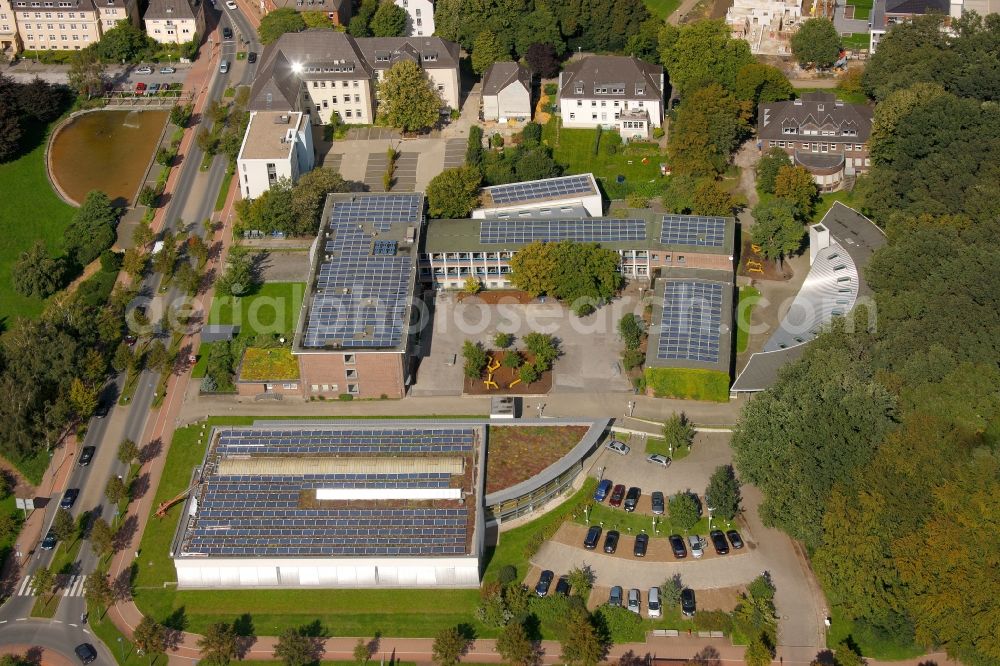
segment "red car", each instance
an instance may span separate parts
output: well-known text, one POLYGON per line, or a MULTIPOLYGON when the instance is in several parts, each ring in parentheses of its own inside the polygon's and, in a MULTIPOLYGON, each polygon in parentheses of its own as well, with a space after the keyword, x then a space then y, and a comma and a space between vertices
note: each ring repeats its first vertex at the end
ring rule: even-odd
POLYGON ((613 489, 608 503, 610 506, 617 507, 621 506, 626 492, 625 486, 621 484, 617 484, 613 489))
POLYGON ((147 88, 146 84, 142 82, 136 83, 135 92, 136 94, 141 95, 145 93, 147 88))

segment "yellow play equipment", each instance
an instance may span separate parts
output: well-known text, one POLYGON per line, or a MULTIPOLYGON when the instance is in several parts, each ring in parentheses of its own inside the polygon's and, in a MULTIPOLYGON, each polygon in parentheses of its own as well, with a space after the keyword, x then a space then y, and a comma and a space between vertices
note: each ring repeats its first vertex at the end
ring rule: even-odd
POLYGON ((492 358, 490 362, 487 367, 487 369, 490 374, 492 379, 492 373, 501 367, 501 363, 497 358, 492 358))
POLYGON ((493 379, 493 373, 492 371, 488 374, 488 378, 484 382, 484 386, 488 389, 499 389, 498 385, 493 379))
POLYGON ((754 253, 759 254, 760 254, 761 250, 762 249, 760 245, 755 244, 751 244, 751 248, 754 253))
POLYGON ((521 382, 521 378, 517 378, 508 385, 508 389, 512 388, 512 387, 521 382))
POLYGON ((746 261, 746 267, 748 272, 759 273, 764 274, 763 266, 761 262, 753 261, 746 261))

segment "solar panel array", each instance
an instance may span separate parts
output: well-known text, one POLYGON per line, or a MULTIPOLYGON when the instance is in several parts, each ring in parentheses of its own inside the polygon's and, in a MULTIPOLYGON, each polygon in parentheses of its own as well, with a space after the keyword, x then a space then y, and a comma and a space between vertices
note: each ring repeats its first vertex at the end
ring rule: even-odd
POLYGON ((389 240, 377 240, 373 242, 372 254, 379 256, 391 256, 396 254, 397 248, 397 242, 389 240))
POLYGON ((325 245, 325 251, 331 258, 320 266, 316 281, 316 292, 311 296, 309 316, 302 342, 303 347, 388 348, 400 345, 406 320, 411 284, 412 257, 395 255, 395 241, 380 241, 392 243, 392 253, 386 252, 387 246, 374 242, 382 252, 373 253, 372 240, 359 225, 370 224, 378 231, 387 231, 394 225, 420 223, 422 202, 419 195, 373 195, 356 197, 351 201, 340 201, 334 204, 329 227, 330 238, 325 245))
POLYGON ((340 429, 268 430, 232 428, 222 432, 214 450, 221 456, 244 455, 386 455, 412 453, 426 454, 430 453, 441 454, 468 453, 475 449, 475 430, 471 428, 427 429, 398 428, 382 429, 340 429))
POLYGON ((537 200, 561 198, 577 194, 595 194, 590 175, 564 177, 521 183, 515 183, 490 187, 488 191, 495 205, 502 206, 537 200))
POLYGON ((702 247, 723 247, 725 238, 726 218, 720 217, 706 217, 682 215, 663 215, 660 242, 666 245, 682 245, 702 247))
POLYGON ((480 228, 480 242, 484 244, 513 243, 529 243, 535 241, 553 241, 568 240, 582 242, 643 241, 646 237, 646 224, 644 220, 636 219, 589 218, 583 219, 497 219, 483 219, 480 228))
POLYGON ((690 281, 668 281, 665 285, 657 351, 657 358, 661 360, 682 360, 717 363, 720 356, 720 330, 722 322, 723 286, 717 283, 690 281))

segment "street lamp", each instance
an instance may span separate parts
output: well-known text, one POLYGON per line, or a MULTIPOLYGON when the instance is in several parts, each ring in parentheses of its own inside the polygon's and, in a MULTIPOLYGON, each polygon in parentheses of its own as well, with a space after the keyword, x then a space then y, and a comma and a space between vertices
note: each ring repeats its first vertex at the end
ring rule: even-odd
POLYGON ((124 647, 123 640, 121 636, 118 636, 117 639, 121 652, 123 662, 125 658, 124 653, 124 647))

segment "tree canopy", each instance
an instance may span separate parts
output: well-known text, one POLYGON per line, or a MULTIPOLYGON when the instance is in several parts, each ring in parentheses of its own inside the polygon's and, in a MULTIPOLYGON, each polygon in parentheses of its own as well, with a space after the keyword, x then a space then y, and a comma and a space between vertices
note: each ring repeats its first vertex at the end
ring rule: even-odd
POLYGON ((793 54, 801 65, 811 64, 821 68, 827 68, 833 65, 839 56, 841 45, 840 36, 830 19, 817 17, 806 20, 791 37, 791 46, 793 54))
POLYGON ((760 202, 752 211, 755 223, 750 230, 752 242, 761 247, 761 255, 767 259, 779 261, 784 257, 797 252, 801 245, 805 232, 803 225, 796 219, 796 211, 792 202, 782 199, 771 199, 760 202))
POLYGON ((105 193, 93 189, 87 195, 84 201, 74 216, 65 236, 67 253, 81 266, 85 266, 98 257, 105 250, 111 247, 116 239, 116 228, 118 220, 118 213, 105 193))
POLYGON ((397 37, 405 34, 408 15, 405 9, 390 0, 385 0, 380 3, 369 24, 372 35, 376 37, 397 37))
POLYGON ((671 129, 668 149, 673 161, 674 169, 682 174, 699 175, 712 175, 724 172, 732 155, 748 130, 746 107, 716 82, 692 92, 678 109, 677 118, 671 129))
POLYGON ((407 60, 393 65, 385 74, 379 87, 378 119, 380 123, 408 131, 416 131, 428 128, 436 123, 443 103, 436 90, 432 88, 425 74, 418 64, 407 60))
POLYGON ((428 212, 431 217, 442 218, 466 218, 478 202, 481 175, 476 167, 464 166, 445 170, 433 178, 427 187, 426 194, 428 202, 428 212))
POLYGON ((299 32, 306 29, 306 24, 301 14, 292 7, 282 7, 265 15, 261 20, 258 29, 258 34, 262 44, 267 45, 277 41, 284 33, 299 32))
POLYGON ((741 39, 733 39, 730 28, 721 20, 701 20, 679 27, 664 23, 659 34, 660 59, 668 72, 671 84, 685 98, 697 89, 716 83, 732 93, 736 90, 738 76, 742 68, 755 62, 747 42, 741 39))
POLYGON ((777 175, 782 167, 792 166, 791 160, 785 151, 781 148, 773 147, 759 159, 756 169, 757 187, 764 193, 774 194, 777 175))
POLYGON ((577 315, 582 316, 591 312, 601 303, 611 298, 622 287, 623 279, 618 270, 619 257, 617 252, 600 247, 596 244, 562 241, 553 243, 534 242, 519 249, 511 260, 511 281, 516 287, 536 296, 546 294, 557 298, 568 305, 577 315))
POLYGON ((23 296, 41 298, 46 298, 60 289, 63 285, 64 272, 62 262, 50 256, 44 242, 40 239, 35 241, 34 245, 20 255, 13 268, 12 278, 14 290, 23 296))
POLYGON ((484 30, 475 38, 471 60, 473 69, 478 74, 482 74, 494 63, 510 59, 510 50, 494 33, 488 30, 484 30))

